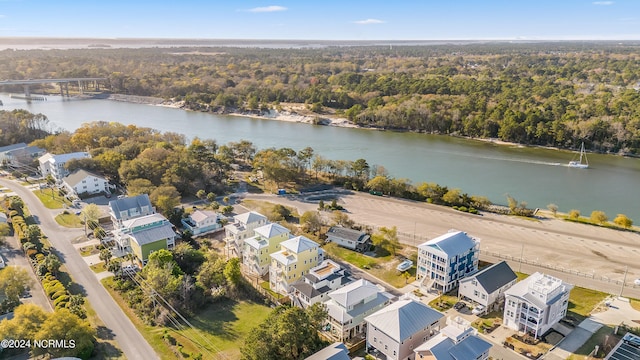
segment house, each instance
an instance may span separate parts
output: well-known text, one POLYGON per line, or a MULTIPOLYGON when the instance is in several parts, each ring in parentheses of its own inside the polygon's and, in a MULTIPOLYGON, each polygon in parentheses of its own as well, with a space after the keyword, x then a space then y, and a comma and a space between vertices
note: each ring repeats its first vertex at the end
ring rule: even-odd
POLYGON ((280 244, 281 251, 270 254, 271 262, 269 269, 269 275, 271 290, 286 295, 290 290, 289 285, 296 281, 309 272, 310 269, 316 266, 324 260, 324 252, 315 242, 303 236, 298 236, 291 239, 284 241, 280 244))
POLYGON ((551 276, 536 272, 525 279, 515 284, 505 292, 505 304, 503 322, 505 326, 518 331, 528 333, 537 338, 545 333, 565 316, 567 311, 569 294, 574 285, 566 283, 559 279, 551 276))
POLYGON ((331 260, 327 259, 317 266, 310 269, 308 274, 306 274, 299 280, 290 285, 291 291, 290 296, 294 305, 304 308, 306 308, 318 302, 323 302, 329 299, 329 293, 350 283, 355 280, 350 273, 331 260))
POLYGON ((50 153, 46 153, 38 159, 40 166, 40 170, 43 177, 50 175, 57 181, 60 181, 70 173, 63 167, 69 160, 90 158, 90 154, 87 152, 75 152, 64 154, 54 155, 50 153))
POLYGON ((390 360, 407 359, 415 359, 413 350, 436 334, 444 324, 444 315, 421 302, 411 299, 402 299, 384 308, 365 318, 367 325, 366 345, 369 352, 380 353, 390 360))
POLYGON ((139 264, 143 266, 147 264, 149 253, 162 249, 172 249, 175 245, 176 234, 171 223, 161 214, 156 213, 122 221, 122 227, 113 231, 114 238, 120 251, 131 253, 135 256, 139 264))
POLYGON ((312 355, 306 358, 305 360, 352 360, 349 356, 349 352, 346 346, 343 343, 337 342, 326 347, 312 355))
POLYGON ((517 276, 505 261, 501 261, 484 269, 459 281, 459 296, 464 299, 468 300, 481 305, 486 309, 490 309, 493 307, 498 307, 503 303, 505 291, 515 284, 517 280, 517 276))
POLYGON ((280 244, 291 237, 289 229, 277 223, 271 223, 254 229, 254 236, 244 241, 244 250, 242 253, 242 258, 245 268, 252 272, 261 276, 268 273, 271 260, 270 254, 277 252, 280 248, 280 244))
POLYGON ((225 217, 213 211, 196 209, 192 214, 191 213, 188 217, 181 220, 182 224, 186 230, 190 231, 193 236, 200 235, 222 228, 220 221, 225 217))
POLYGON ((148 195, 146 194, 142 194, 137 196, 120 198, 109 202, 109 210, 113 224, 115 229, 122 227, 124 221, 130 220, 138 217, 150 215, 155 213, 155 209, 152 205, 148 195))
POLYGON ((11 166, 32 166, 37 159, 38 158, 46 153, 46 150, 35 146, 27 146, 24 147, 8 151, 5 152, 3 162, 11 166))
POLYGON ((360 252, 364 252, 368 251, 372 244, 370 235, 360 231, 339 226, 332 226, 327 232, 327 238, 326 242, 333 242, 343 247, 360 252))
POLYGON ((62 186, 69 192, 81 197, 80 194, 85 196, 103 193, 110 193, 110 186, 107 180, 102 176, 80 169, 62 179, 62 186))
POLYGON ((232 253, 237 257, 241 257, 244 246, 244 240, 254 235, 254 229, 267 224, 268 222, 267 218, 263 215, 253 211, 252 211, 234 216, 234 223, 225 226, 225 241, 230 257, 232 253))
POLYGON ((330 299, 324 303, 327 310, 328 318, 327 335, 337 341, 346 341, 355 338, 364 334, 366 329, 365 318, 370 315, 390 304, 393 296, 385 291, 384 288, 363 279, 359 279, 343 287, 333 291, 328 294, 330 299))
POLYGON ((439 333, 421 345, 414 349, 415 359, 420 360, 424 359, 435 360, 486 360, 489 356, 489 350, 493 345, 477 336, 477 331, 471 327, 470 322, 459 317, 452 319, 447 319, 447 326, 442 329, 439 333))
POLYGON ((463 278, 476 272, 478 267, 479 240, 471 237, 461 231, 450 230, 449 232, 426 242, 418 246, 418 261, 416 278, 421 281, 421 286, 428 289, 434 289, 446 293, 453 289, 458 285, 458 281, 463 278))
POLYGON ((0 164, 5 164, 9 163, 8 156, 7 158, 7 153, 9 152, 27 147, 27 143, 17 143, 19 144, 14 144, 0 147, 0 164))

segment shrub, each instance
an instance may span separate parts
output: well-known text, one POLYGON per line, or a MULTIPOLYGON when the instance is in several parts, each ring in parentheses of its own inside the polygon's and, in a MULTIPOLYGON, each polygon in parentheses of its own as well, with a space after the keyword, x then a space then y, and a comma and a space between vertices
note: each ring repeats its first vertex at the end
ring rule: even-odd
POLYGON ((35 257, 36 254, 38 254, 38 250, 36 249, 29 249, 26 251, 26 255, 29 257, 35 257))
POLYGON ((36 261, 40 262, 44 260, 45 256, 41 253, 37 253, 35 256, 36 261))
POLYGON ((67 291, 65 290, 62 290, 55 292, 51 297, 52 300, 55 300, 59 298, 60 296, 67 295, 67 291))
POLYGON ((463 212, 467 212, 469 210, 464 206, 462 206, 458 208, 458 210, 463 212))

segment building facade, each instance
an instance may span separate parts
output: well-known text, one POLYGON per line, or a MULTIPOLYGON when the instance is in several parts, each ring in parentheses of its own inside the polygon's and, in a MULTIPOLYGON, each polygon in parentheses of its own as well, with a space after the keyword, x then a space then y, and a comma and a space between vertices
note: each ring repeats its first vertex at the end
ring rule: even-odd
POLYGON ((181 222, 185 230, 189 230, 192 235, 196 236, 211 232, 221 228, 222 226, 220 222, 225 217, 216 212, 207 210, 200 210, 196 210, 186 218, 182 218, 181 222))
POLYGON ((459 317, 447 319, 447 326, 442 329, 440 333, 430 339, 423 344, 414 349, 415 357, 416 360, 463 360, 487 360, 489 357, 489 351, 492 346, 490 343, 478 337, 475 329, 471 327, 470 322, 459 317))
POLYGON ((271 260, 270 255, 280 250, 280 244, 291 237, 290 230, 277 223, 271 223, 254 229, 254 236, 249 238, 244 241, 244 250, 242 253, 243 264, 248 271, 261 276, 268 273, 271 260))
POLYGON ((150 215, 155 213, 155 209, 152 205, 149 196, 146 194, 142 194, 137 196, 120 198, 109 202, 109 211, 114 228, 117 229, 123 227, 123 222, 129 220, 144 216, 150 215))
POLYGON ((471 237, 461 231, 452 231, 424 243, 418 246, 418 260, 416 278, 419 280, 422 287, 430 290, 432 289, 446 293, 458 286, 459 280, 476 272, 478 268, 479 244, 479 240, 471 237))
POLYGON ((263 215, 253 211, 252 211, 234 216, 234 223, 225 226, 225 241, 227 250, 229 256, 242 257, 242 252, 244 248, 244 240, 255 235, 253 230, 268 223, 267 218, 263 215))
POLYGON ((153 252, 162 249, 173 249, 175 245, 175 241, 176 235, 170 222, 164 216, 156 213, 127 220, 122 223, 122 227, 113 231, 115 241, 120 251, 127 253, 132 253, 140 266, 146 265, 149 255, 153 252))
POLYGON ((324 252, 315 242, 303 236, 298 236, 280 243, 280 251, 270 254, 271 260, 269 271, 269 277, 271 290, 283 294, 288 294, 290 289, 289 285, 296 281, 309 272, 311 268, 315 267, 324 260, 324 252))
POLYGON ((331 260, 328 259, 323 261, 320 265, 310 269, 308 274, 306 274, 299 280, 290 285, 291 290, 290 295, 293 304, 302 308, 306 308, 318 302, 326 302, 329 298, 329 293, 334 290, 338 289, 356 280, 350 275, 350 273, 331 260))
POLYGON ((537 338, 545 334, 554 325, 566 316, 570 291, 574 286, 552 276, 536 272, 513 286, 505 292, 505 302, 503 324, 511 329, 527 333, 537 338))
POLYGON ((517 276, 505 261, 503 261, 490 266, 474 274, 460 280, 459 287, 459 296, 463 299, 471 301, 476 304, 481 305, 490 310, 499 308, 503 303, 506 290, 513 286, 517 281, 517 276))
POLYGON ((360 231, 339 226, 332 226, 327 232, 327 242, 333 242, 341 246, 355 251, 362 252, 368 251, 372 244, 372 242, 369 235, 360 231))
POLYGON ((67 189, 68 192, 80 197, 93 195, 102 193, 106 194, 110 193, 111 188, 107 180, 103 177, 84 170, 80 169, 62 179, 62 186, 67 189))
POLYGON ((64 168, 65 165, 69 160, 90 158, 90 154, 87 152, 75 152, 71 153, 55 155, 48 153, 42 156, 38 159, 40 166, 40 170, 43 177, 50 175, 57 181, 60 181, 69 174, 68 170, 64 168))

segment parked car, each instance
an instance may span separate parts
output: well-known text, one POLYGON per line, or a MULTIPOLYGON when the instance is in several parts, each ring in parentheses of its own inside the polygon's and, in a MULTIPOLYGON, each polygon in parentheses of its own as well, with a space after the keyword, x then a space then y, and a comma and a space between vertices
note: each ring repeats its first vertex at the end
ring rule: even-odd
POLYGON ((640 286, 640 278, 634 280, 634 284, 640 286))
POLYGON ((401 272, 403 272, 410 269, 413 265, 413 261, 408 259, 406 259, 398 265, 396 269, 401 272))
POLYGON ((455 309, 460 311, 461 310, 465 308, 466 306, 466 304, 465 303, 460 301, 461 302, 457 302, 454 306, 455 309))
POLYGON ((478 315, 482 314, 485 310, 485 307, 482 305, 478 305, 472 310, 472 314, 474 315, 478 315))

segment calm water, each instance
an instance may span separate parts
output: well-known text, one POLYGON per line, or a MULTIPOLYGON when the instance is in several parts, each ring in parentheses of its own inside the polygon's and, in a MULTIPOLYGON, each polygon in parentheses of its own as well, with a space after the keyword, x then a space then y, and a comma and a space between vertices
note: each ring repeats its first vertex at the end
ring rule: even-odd
POLYGON ((147 105, 125 103, 106 100, 81 100, 61 101, 59 97, 49 97, 48 101, 26 104, 23 100, 11 99, 5 94, 0 94, 4 109, 24 108, 32 112, 45 114, 54 127, 73 131, 84 123, 99 120, 117 122, 181 133, 190 138, 196 137, 216 139, 219 144, 246 139, 252 141, 258 148, 275 147, 288 147, 298 150, 310 145, 319 154, 327 158, 353 160, 364 157, 371 164, 383 165, 394 177, 411 179, 414 183, 425 181, 433 182, 461 189, 467 193, 487 196, 496 203, 506 203, 506 193, 527 202, 530 207, 546 208, 549 203, 556 203, 562 212, 577 209, 588 215, 593 210, 604 210, 612 219, 618 213, 623 213, 640 223, 640 160, 608 155, 589 154, 590 169, 585 170, 568 168, 564 165, 575 156, 571 152, 522 147, 500 146, 489 143, 440 136, 330 127, 228 116, 222 116, 147 105))

